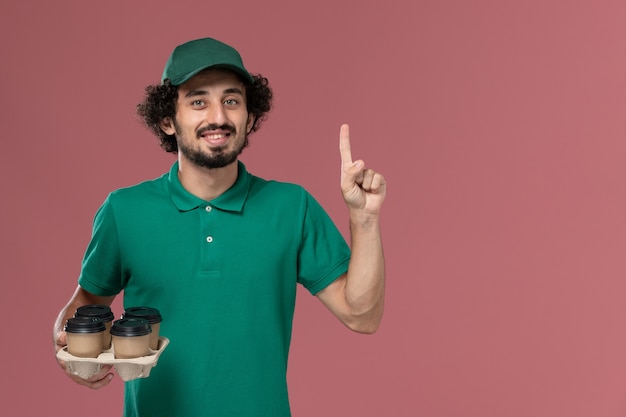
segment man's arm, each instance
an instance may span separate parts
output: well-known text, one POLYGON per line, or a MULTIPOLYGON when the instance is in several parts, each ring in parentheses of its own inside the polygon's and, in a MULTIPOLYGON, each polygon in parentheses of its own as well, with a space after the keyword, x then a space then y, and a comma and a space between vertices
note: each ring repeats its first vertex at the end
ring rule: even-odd
POLYGON ((349 210, 351 245, 351 259, 346 273, 316 295, 322 303, 349 328, 359 333, 373 333, 379 328, 383 313, 385 278, 385 270, 380 227, 380 210, 386 194, 386 183, 382 175, 370 169, 366 169, 363 160, 352 161, 348 125, 342 125, 340 133, 341 175, 341 187, 344 199, 349 210))
MULTIPOLYGON (((67 345, 66 333, 63 329, 67 319, 73 317, 77 308, 85 305, 98 304, 110 306, 116 296, 101 297, 90 293, 78 286, 72 297, 64 308, 60 312, 54 326, 53 333, 53 342, 56 353, 67 345)), ((108 385, 114 375, 110 373, 111 365, 104 365, 99 372, 88 379, 83 379, 70 373, 67 369, 66 364, 62 361, 58 361, 60 365, 72 380, 82 385, 95 389, 101 388, 108 385)))

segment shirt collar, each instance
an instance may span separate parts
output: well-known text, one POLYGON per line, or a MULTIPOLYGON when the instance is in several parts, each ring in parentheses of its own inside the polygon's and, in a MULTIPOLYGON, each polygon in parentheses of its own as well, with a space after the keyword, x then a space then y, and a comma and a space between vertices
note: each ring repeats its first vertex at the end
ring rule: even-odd
MULTIPOLYGON (((238 174, 236 182, 227 190, 209 203, 219 209, 227 211, 241 212, 249 192, 250 182, 250 176, 245 166, 241 161, 237 161, 238 165, 238 174)), ((189 211, 197 208, 206 205, 207 201, 195 196, 187 191, 182 185, 178 177, 178 172, 179 166, 177 161, 172 166, 169 173, 168 180, 170 194, 174 204, 181 211, 189 211)))

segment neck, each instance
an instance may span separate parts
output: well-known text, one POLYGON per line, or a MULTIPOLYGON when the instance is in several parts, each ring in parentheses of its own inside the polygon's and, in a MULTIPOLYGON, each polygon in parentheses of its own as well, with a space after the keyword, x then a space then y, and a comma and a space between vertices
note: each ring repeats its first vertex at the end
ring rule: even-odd
POLYGON ((236 161, 225 167, 212 169, 197 166, 179 154, 178 161, 179 165, 178 170, 178 176, 181 183, 184 188, 193 195, 206 201, 210 201, 216 198, 226 191, 236 182, 238 173, 238 163, 236 161))

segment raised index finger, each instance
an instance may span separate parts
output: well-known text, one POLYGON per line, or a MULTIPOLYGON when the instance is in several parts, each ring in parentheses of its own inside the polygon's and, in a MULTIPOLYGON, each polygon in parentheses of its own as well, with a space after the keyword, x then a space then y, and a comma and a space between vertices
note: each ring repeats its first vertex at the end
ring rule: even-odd
POLYGON ((349 136, 349 126, 346 124, 342 124, 340 130, 340 147, 341 161, 343 166, 348 166, 352 164, 352 160, 350 143, 349 136))

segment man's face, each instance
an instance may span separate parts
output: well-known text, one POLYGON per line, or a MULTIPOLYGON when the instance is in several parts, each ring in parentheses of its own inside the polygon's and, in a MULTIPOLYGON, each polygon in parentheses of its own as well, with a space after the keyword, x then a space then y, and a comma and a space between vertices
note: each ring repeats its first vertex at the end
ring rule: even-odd
POLYGON ((176 134, 179 156, 198 166, 206 168, 222 168, 234 162, 247 144, 247 137, 253 122, 253 117, 248 115, 246 104, 245 86, 235 74, 225 70, 209 69, 201 72, 179 86, 176 115, 173 121, 165 120, 161 127, 168 134, 176 134))

